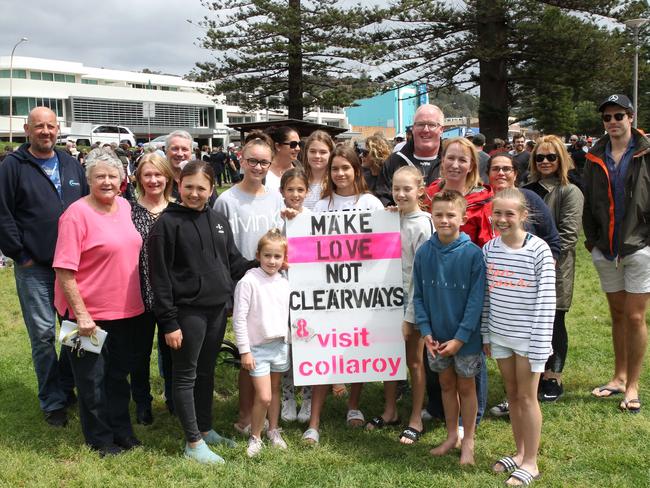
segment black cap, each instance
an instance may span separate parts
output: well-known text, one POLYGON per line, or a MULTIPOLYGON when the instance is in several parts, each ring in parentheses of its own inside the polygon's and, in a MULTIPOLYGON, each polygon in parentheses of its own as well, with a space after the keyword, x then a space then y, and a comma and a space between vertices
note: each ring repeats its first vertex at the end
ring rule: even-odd
POLYGON ((477 146, 484 146, 486 143, 486 138, 483 134, 479 132, 474 135, 472 139, 473 144, 477 146))
POLYGON ((607 105, 616 105, 622 107, 623 109, 630 110, 634 113, 634 107, 631 101, 626 95, 622 94, 614 94, 605 99, 600 105, 598 111, 602 113, 607 105))

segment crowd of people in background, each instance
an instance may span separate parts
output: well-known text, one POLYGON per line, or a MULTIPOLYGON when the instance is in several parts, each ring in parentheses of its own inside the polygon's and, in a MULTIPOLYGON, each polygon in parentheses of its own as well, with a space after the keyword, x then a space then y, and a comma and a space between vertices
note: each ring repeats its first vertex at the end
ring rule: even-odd
MULTIPOLYGON (((140 446, 131 424, 129 401, 136 402, 136 422, 147 426, 154 421, 149 366, 155 331, 167 409, 179 418, 185 437, 185 456, 203 463, 224 462, 208 445, 236 443, 211 428, 215 361, 231 309, 241 360, 238 416, 232 429, 248 437, 247 454, 252 457, 261 452, 263 431, 272 447, 286 448, 278 420, 308 422, 303 438, 308 444, 320 442, 320 420, 328 392, 347 392, 346 385, 317 385, 296 394, 290 367, 286 270, 287 243, 282 234, 285 221, 301 213, 354 210, 389 210, 399 212, 402 238, 403 279, 408 298, 402 325, 411 380, 412 411, 398 440, 406 445, 418 442, 430 417, 446 420, 447 438, 430 453, 440 457, 459 445, 461 464, 474 464, 474 434, 488 408, 487 356, 497 360, 507 399, 489 410, 495 416, 510 415, 517 452, 500 458, 491 469, 508 474, 507 485, 524 485, 539 477, 537 458, 542 421, 538 401, 554 402, 564 395, 563 374, 568 352, 566 316, 572 302, 577 244, 582 227, 612 313, 615 362, 614 378, 591 393, 599 399, 622 393, 621 411, 639 413, 638 383, 646 338, 644 316, 650 289, 648 166, 648 139, 630 126, 635 109, 625 95, 612 95, 599 107, 607 134, 600 138, 546 135, 530 140, 518 132, 510 140, 494 139, 490 146, 479 132, 443 140, 444 113, 433 104, 419 107, 407 132, 390 141, 378 133, 357 144, 338 143, 320 129, 305 137, 289 126, 249 133, 240 146, 194 147, 192 137, 182 129, 170 133, 161 149, 123 144, 95 145, 87 153, 71 144, 55 147, 58 128, 54 112, 43 107, 33 109, 25 126, 28 143, 5 154, 0 167, 0 246, 14 261, 18 295, 32 345, 41 408, 51 426, 66 426, 68 409, 78 401, 85 442, 104 456, 140 446), (76 322, 79 336, 96 337, 97 326, 108 332, 108 344, 98 356, 65 346, 58 357, 54 345, 56 317, 76 322), (460 290, 451 292, 447 280, 460 290)), ((370 430, 397 424, 398 382, 385 382, 383 410, 367 421, 361 409, 362 383, 350 385, 345 423, 370 430)))

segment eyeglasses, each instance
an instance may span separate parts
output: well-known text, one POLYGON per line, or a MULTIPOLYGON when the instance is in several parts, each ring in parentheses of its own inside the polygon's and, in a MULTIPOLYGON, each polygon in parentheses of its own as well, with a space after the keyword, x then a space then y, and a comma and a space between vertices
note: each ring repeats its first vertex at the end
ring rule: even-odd
POLYGON ((511 166, 491 166, 490 168, 490 172, 493 173, 497 174, 500 172, 502 172, 507 175, 513 172, 514 168, 511 166))
POLYGON ((617 113, 613 114, 603 114, 601 119, 605 122, 610 122, 613 116, 616 121, 621 121, 628 115, 625 113, 617 113))
POLYGON ((416 122, 414 123, 414 127, 420 130, 423 130, 427 128, 427 127, 431 130, 435 130, 442 126, 442 125, 436 122, 430 121, 424 121, 420 122, 416 122))
POLYGON ((545 160, 547 160, 550 162, 555 162, 558 158, 557 154, 556 154, 550 153, 552 154, 536 154, 535 159, 536 163, 541 163, 545 160))
POLYGON ((283 145, 288 145, 291 149, 295 149, 295 148, 299 147, 300 143, 299 141, 288 141, 290 142, 285 142, 279 143, 283 145))
POLYGON ((267 168, 271 165, 271 161, 263 160, 258 160, 254 158, 247 158, 246 161, 249 166, 254 168, 254 167, 259 165, 262 169, 267 168))

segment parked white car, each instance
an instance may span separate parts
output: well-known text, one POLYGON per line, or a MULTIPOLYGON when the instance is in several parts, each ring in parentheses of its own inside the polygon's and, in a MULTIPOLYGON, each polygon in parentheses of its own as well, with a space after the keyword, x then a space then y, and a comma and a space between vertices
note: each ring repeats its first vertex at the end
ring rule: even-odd
POLYGON ((101 144, 109 143, 117 143, 126 142, 132 146, 136 146, 136 140, 132 131, 128 128, 123 126, 105 125, 96 125, 81 123, 73 123, 69 134, 64 136, 65 140, 71 141, 78 145, 85 145, 89 146, 97 142, 101 144))

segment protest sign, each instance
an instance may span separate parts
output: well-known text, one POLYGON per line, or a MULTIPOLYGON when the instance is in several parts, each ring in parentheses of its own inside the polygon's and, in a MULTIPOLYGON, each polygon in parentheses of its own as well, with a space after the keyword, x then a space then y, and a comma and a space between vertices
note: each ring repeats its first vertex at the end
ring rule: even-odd
POLYGON ((350 211, 300 215, 287 223, 292 344, 294 383, 298 385, 309 385, 401 380, 406 378, 404 343, 401 330, 405 299, 401 274, 401 251, 399 217, 397 212, 379 211, 350 211))

